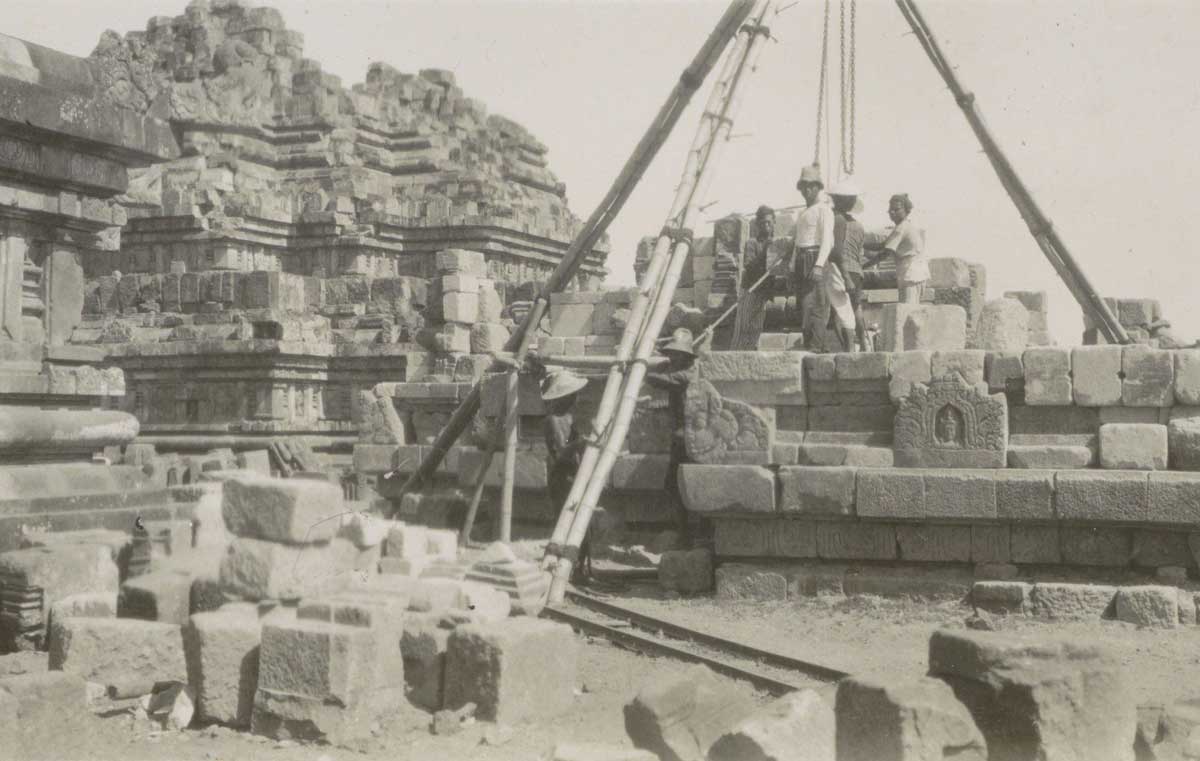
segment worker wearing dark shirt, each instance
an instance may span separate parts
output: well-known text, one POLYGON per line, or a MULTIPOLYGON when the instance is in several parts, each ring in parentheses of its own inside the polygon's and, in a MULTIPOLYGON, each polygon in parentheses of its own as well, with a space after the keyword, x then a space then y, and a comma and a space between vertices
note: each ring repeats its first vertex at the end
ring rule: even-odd
MULTIPOLYGON (((861 302, 863 287, 863 248, 866 235, 864 227, 852 214, 860 211, 859 190, 851 181, 844 181, 834 186, 830 193, 834 208, 834 243, 830 259, 841 271, 855 316, 855 330, 858 346, 864 351, 868 350, 861 302)), ((854 351, 849 332, 844 326, 839 325, 839 333, 845 351, 854 351)))
POLYGON ((695 373, 693 367, 696 359, 691 332, 683 327, 675 331, 671 339, 661 350, 670 362, 664 372, 648 373, 645 378, 649 386, 667 391, 668 397, 668 407, 673 427, 670 448, 670 456, 665 486, 667 494, 675 503, 681 541, 686 545, 690 543, 687 511, 682 502, 678 487, 678 467, 689 460, 686 449, 685 429, 685 408, 687 391, 695 373))
MULTIPOLYGON (((561 510, 568 499, 586 442, 575 420, 574 409, 578 394, 586 385, 587 381, 566 370, 557 370, 548 374, 542 381, 542 398, 548 408, 542 424, 547 454, 547 482, 548 493, 555 510, 561 510)), ((575 565, 574 580, 581 581, 591 576, 589 529, 580 545, 579 562, 575 565)))

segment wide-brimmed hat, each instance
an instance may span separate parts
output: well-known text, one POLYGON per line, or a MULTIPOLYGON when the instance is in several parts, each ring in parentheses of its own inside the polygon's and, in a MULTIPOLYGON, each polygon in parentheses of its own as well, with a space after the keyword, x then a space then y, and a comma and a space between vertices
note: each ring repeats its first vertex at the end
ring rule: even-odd
POLYGON ((819 167, 815 165, 804 166, 801 172, 800 178, 797 182, 797 190, 803 183, 816 183, 824 186, 819 167))
POLYGON ((691 331, 686 328, 677 328, 673 333, 670 339, 661 349, 662 352, 675 352, 695 356, 694 341, 691 331))
POLYGON ((584 388, 587 384, 587 380, 574 374, 568 370, 562 369, 550 372, 541 382, 541 395, 544 402, 565 397, 576 393, 584 388))
POLYGON ((845 178, 834 185, 834 186, 826 192, 835 199, 839 197, 856 199, 850 212, 853 213, 861 213, 864 207, 863 201, 861 197, 862 193, 858 185, 851 178, 845 178))

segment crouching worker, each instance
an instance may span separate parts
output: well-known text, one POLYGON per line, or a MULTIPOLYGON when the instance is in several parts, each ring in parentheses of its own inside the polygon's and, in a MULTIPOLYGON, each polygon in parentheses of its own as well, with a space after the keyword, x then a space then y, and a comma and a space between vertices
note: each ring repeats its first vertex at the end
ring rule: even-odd
MULTIPOLYGON (((586 442, 575 420, 575 406, 579 392, 587 385, 587 380, 560 368, 547 374, 541 383, 541 396, 547 407, 544 419, 544 436, 547 453, 548 494, 555 511, 561 510, 569 497, 586 442)), ((572 572, 572 583, 579 583, 591 579, 590 539, 592 534, 590 526, 580 546, 579 558, 572 572)))
POLYGON ((669 342, 661 348, 661 353, 669 359, 669 365, 661 372, 649 373, 644 377, 649 386, 667 391, 672 430, 669 461, 665 487, 669 499, 674 502, 681 540, 684 547, 690 547, 692 542, 688 520, 688 514, 680 495, 678 485, 678 468, 688 461, 685 432, 685 413, 687 392, 694 373, 693 367, 697 357, 694 350, 692 333, 684 327, 675 330, 669 342))

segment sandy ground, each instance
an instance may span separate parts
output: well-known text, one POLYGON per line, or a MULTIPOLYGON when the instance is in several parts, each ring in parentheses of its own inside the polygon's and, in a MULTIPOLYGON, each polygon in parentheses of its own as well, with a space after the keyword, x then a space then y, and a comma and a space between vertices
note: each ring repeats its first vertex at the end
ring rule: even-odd
MULTIPOLYGON (((432 735, 428 728, 430 716, 412 709, 401 710, 379 736, 373 737, 352 749, 274 741, 221 727, 195 728, 180 732, 150 732, 148 724, 135 722, 129 710, 113 709, 108 717, 89 720, 84 726, 39 727, 25 739, 25 746, 17 754, 0 747, 0 760, 94 759, 108 761, 162 761, 169 759, 196 761, 243 761, 256 758, 268 761, 348 761, 352 759, 386 759, 390 761, 456 761, 461 758, 484 761, 536 761, 547 757, 557 741, 598 742, 631 747, 625 733, 622 708, 649 679, 668 679, 682 673, 688 666, 675 661, 649 658, 613 647, 605 642, 582 638, 581 657, 575 700, 565 713, 548 721, 511 726, 511 737, 501 745, 488 745, 485 735, 496 734, 497 725, 481 722, 470 724, 455 736, 432 735)), ((771 698, 741 683, 730 682, 730 687, 763 703, 771 698)))
MULTIPOLYGON (((939 627, 963 629, 972 608, 959 602, 925 602, 868 596, 807 598, 789 603, 718 603, 714 598, 666 599, 651 585, 644 585, 612 601, 649 614, 762 648, 858 674, 878 676, 922 675, 927 669, 929 635, 939 627)), ((1179 675, 1200 673, 1200 625, 1158 630, 1110 620, 1087 622, 1054 622, 1016 616, 991 618, 999 630, 1053 636, 1102 644, 1122 663, 1139 703, 1166 702, 1200 697, 1200 687, 1179 675)))
MULTIPOLYGON (((109 709, 107 717, 89 720, 86 726, 38 727, 18 753, 0 750, 2 759, 110 759, 124 761, 178 759, 209 761, 256 759, 287 761, 344 761, 349 759, 527 761, 546 758, 557 741, 602 742, 628 746, 621 709, 646 681, 668 679, 688 668, 679 662, 630 653, 598 640, 584 638, 574 701, 560 717, 513 727, 502 744, 488 743, 497 733, 495 725, 474 722, 452 737, 429 733, 429 715, 410 708, 400 709, 380 733, 352 749, 274 741, 219 727, 196 728, 181 732, 155 732, 120 708, 109 709)), ((855 673, 893 677, 918 676, 926 670, 928 636, 938 627, 963 628, 970 609, 961 603, 882 599, 870 596, 815 598, 786 603, 718 603, 712 598, 666 599, 653 583, 638 583, 612 599, 643 612, 757 646, 855 673)), ((1144 629, 1114 621, 1058 623, 1011 617, 992 619, 1000 629, 1094 641, 1108 647, 1123 664, 1139 703, 1171 701, 1196 697, 1197 689, 1185 675, 1200 673, 1200 626, 1170 630, 1144 629)), ((771 698, 742 683, 730 681, 729 686, 764 703, 771 698)))

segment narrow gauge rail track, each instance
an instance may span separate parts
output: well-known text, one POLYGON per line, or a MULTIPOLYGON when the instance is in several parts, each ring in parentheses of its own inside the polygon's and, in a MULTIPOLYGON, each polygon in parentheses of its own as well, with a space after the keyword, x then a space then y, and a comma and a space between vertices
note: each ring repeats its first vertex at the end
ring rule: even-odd
POLYGON ((784 695, 815 683, 830 683, 847 676, 846 672, 733 641, 640 613, 575 590, 569 590, 566 595, 569 605, 547 607, 543 615, 569 624, 578 631, 606 639, 618 645, 649 655, 666 656, 693 663, 700 663, 725 676, 748 682, 756 688, 774 695, 784 695))

